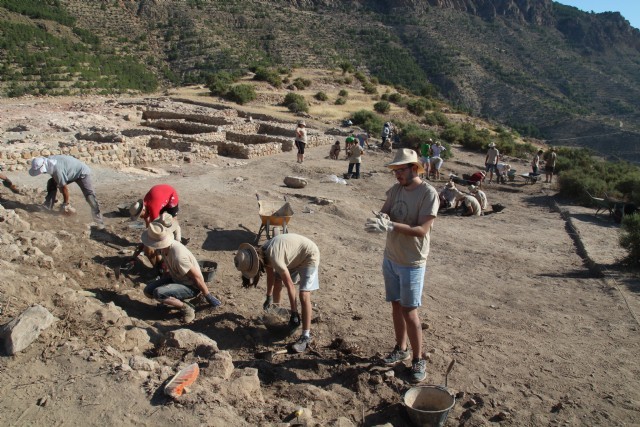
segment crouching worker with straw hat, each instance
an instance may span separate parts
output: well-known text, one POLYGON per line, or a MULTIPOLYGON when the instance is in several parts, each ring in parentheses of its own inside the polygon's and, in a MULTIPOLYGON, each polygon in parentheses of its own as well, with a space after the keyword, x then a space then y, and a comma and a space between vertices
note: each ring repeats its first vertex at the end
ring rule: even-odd
MULTIPOLYGON (((173 222, 177 225, 176 217, 179 211, 179 200, 177 192, 172 186, 165 184, 160 184, 152 187, 147 193, 143 199, 139 199, 130 206, 129 209, 132 221, 142 218, 147 228, 152 221, 159 219, 163 215, 169 214, 173 218, 173 222)), ((136 260, 139 254, 143 252, 149 260, 153 266, 160 267, 162 260, 161 256, 156 252, 140 243, 136 249, 131 259, 132 263, 136 260)), ((178 225, 174 235, 174 239, 182 243, 180 227, 178 225)))
POLYGON ((299 291, 301 304, 303 333, 300 337, 291 347, 296 353, 305 352, 312 341, 310 330, 312 312, 311 297, 311 292, 319 289, 318 269, 320 258, 320 253, 316 244, 306 237, 291 233, 276 236, 257 248, 248 243, 241 244, 234 260, 236 268, 243 274, 243 287, 256 286, 262 274, 266 271, 267 279, 267 286, 266 299, 262 308, 267 309, 273 303, 279 303, 283 284, 287 291, 291 308, 289 326, 294 328, 300 325, 300 317, 297 310, 297 303, 294 280, 299 279, 299 291))
POLYGON ((386 301, 391 303, 393 324, 395 336, 395 347, 383 361, 390 365, 412 359, 411 382, 420 382, 426 378, 426 362, 422 357, 422 330, 418 310, 421 304, 426 264, 430 243, 430 233, 439 208, 439 195, 432 186, 419 177, 424 170, 415 151, 410 149, 402 149, 397 151, 394 161, 387 165, 392 171, 397 181, 386 193, 386 200, 380 212, 376 212, 376 217, 368 219, 365 228, 367 232, 386 233, 386 243, 382 268, 385 285, 386 301), (407 347, 407 337, 412 348, 407 347))
POLYGON ((202 294, 213 308, 220 306, 221 302, 211 294, 205 282, 198 263, 194 255, 183 245, 174 239, 174 225, 171 221, 171 216, 167 214, 161 217, 162 221, 158 220, 150 223, 148 228, 142 234, 141 239, 145 246, 161 252, 166 270, 162 277, 148 284, 144 290, 145 295, 163 304, 180 309, 183 315, 183 322, 188 323, 195 319, 195 309, 189 302, 185 301, 202 294))

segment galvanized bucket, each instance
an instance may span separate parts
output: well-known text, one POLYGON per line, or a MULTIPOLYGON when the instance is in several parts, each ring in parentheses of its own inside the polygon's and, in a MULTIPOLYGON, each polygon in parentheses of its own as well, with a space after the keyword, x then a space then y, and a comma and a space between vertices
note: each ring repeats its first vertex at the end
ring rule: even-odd
POLYGON ((418 427, 440 427, 444 426, 449 412, 455 404, 455 397, 447 390, 448 376, 455 364, 455 360, 452 360, 447 369, 445 376, 445 386, 433 385, 428 385, 412 387, 405 393, 403 401, 409 416, 414 425, 418 427))

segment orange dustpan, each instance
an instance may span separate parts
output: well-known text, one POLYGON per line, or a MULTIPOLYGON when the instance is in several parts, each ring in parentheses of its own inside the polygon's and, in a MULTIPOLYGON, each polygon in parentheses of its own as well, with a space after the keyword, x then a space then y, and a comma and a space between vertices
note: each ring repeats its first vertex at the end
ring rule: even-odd
POLYGON ((181 370, 168 382, 164 389, 165 394, 175 399, 182 395, 187 387, 194 383, 199 375, 199 367, 197 363, 194 363, 181 370))

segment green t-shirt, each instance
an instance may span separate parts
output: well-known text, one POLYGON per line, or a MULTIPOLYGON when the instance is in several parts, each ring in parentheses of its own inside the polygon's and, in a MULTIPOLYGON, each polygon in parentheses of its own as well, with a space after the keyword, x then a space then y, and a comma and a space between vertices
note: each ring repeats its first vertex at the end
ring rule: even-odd
POLYGON ((430 149, 430 144, 423 143, 421 146, 421 156, 424 157, 429 157, 430 149))

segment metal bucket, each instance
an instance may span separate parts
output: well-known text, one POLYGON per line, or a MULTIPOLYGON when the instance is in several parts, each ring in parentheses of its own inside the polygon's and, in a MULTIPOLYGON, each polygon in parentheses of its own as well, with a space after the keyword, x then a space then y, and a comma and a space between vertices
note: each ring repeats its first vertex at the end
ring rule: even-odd
POLYGON ((440 427, 444 426, 449 412, 455 404, 455 397, 449 393, 445 387, 434 385, 427 385, 410 388, 405 394, 403 401, 410 418, 415 426, 420 427, 440 427))

